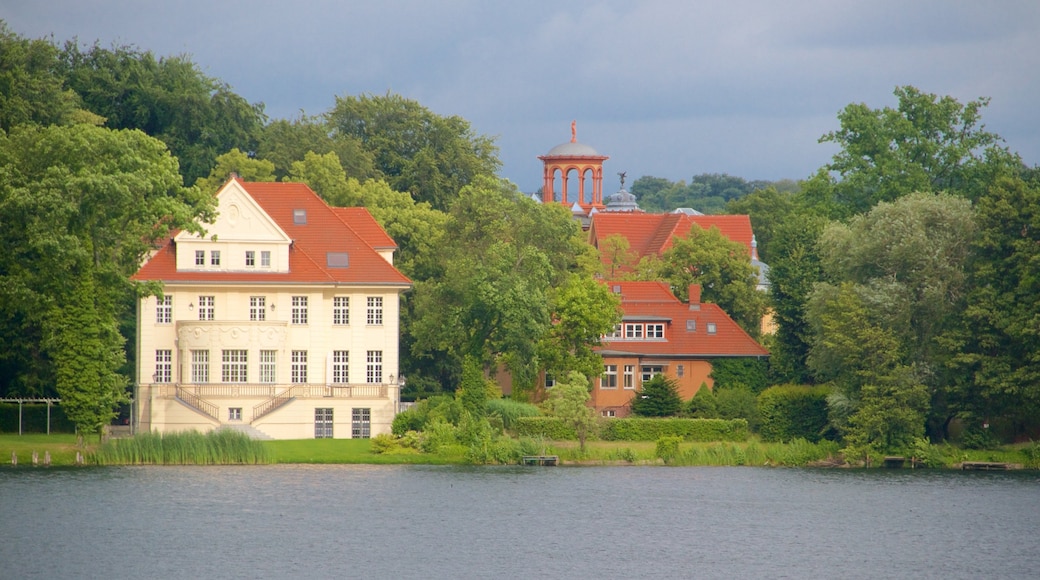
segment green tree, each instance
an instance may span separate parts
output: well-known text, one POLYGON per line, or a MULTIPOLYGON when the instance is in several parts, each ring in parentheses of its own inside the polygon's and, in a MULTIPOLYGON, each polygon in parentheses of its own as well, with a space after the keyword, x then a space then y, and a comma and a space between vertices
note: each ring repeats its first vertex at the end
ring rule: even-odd
POLYGON ((587 275, 577 273, 568 276, 563 285, 550 291, 549 298, 552 306, 551 317, 552 323, 538 345, 538 356, 544 370, 555 376, 566 376, 571 371, 577 371, 588 377, 598 376, 603 370, 602 357, 593 349, 601 344, 601 337, 610 332, 621 319, 620 300, 606 285, 587 275))
POLYGON ((735 419, 742 418, 747 420, 749 429, 754 432, 758 432, 759 419, 756 394, 752 389, 742 384, 737 384, 721 387, 717 383, 713 391, 715 398, 718 418, 725 419, 735 419))
POLYGON ((766 309, 766 297, 756 289, 757 279, 746 248, 742 244, 727 239, 716 227, 706 230, 694 224, 686 236, 674 238, 672 245, 663 255, 659 275, 670 284, 674 294, 681 300, 688 300, 688 289, 690 284, 700 284, 702 288, 702 301, 717 304, 752 337, 759 337, 761 321, 766 309))
POLYGON ((275 164, 275 176, 281 181, 290 173, 295 162, 303 161, 308 153, 324 155, 334 152, 346 175, 362 181, 378 176, 371 153, 364 149, 359 139, 351 135, 340 134, 333 138, 329 123, 323 118, 302 115, 298 118, 291 120, 278 119, 271 122, 263 127, 255 153, 258 158, 270 161, 275 164))
POLYGON ((632 413, 639 416, 650 417, 668 417, 678 415, 682 407, 682 403, 675 381, 661 374, 657 374, 648 381, 643 382, 641 388, 636 392, 631 405, 632 413))
POLYGON ((274 165, 269 161, 251 158, 246 154, 236 148, 217 157, 215 165, 207 177, 200 178, 195 182, 200 191, 213 195, 225 184, 233 173, 244 181, 251 182, 275 182, 274 165))
POLYGON ((372 155, 376 168, 393 189, 410 193, 416 201, 429 203, 436 209, 447 211, 456 195, 479 176, 494 176, 501 165, 492 138, 475 134, 467 121, 457 116, 439 116, 417 102, 392 93, 381 96, 368 95, 337 97, 335 106, 327 115, 335 139, 354 137, 372 155))
POLYGON ((595 411, 586 404, 590 398, 588 378, 577 372, 570 372, 564 381, 557 381, 556 385, 550 390, 548 397, 542 405, 548 415, 559 418, 567 426, 573 428, 578 436, 580 451, 584 453, 587 438, 594 428, 596 420, 595 411))
POLYGON ((210 174, 217 156, 234 148, 254 152, 265 119, 262 104, 251 104, 231 90, 227 84, 204 75, 187 56, 156 58, 153 53, 128 46, 106 49, 96 45, 84 50, 76 42, 68 42, 62 51, 60 70, 67 86, 80 96, 84 108, 104 118, 106 127, 114 129, 138 129, 163 141, 178 160, 185 182, 190 185, 200 178, 210 174))
POLYGON ((630 251, 630 243, 627 237, 621 234, 611 234, 604 239, 599 248, 600 255, 607 258, 607 265, 604 273, 607 280, 621 280, 624 272, 636 265, 637 253, 630 251))
POLYGON ((688 403, 686 407, 686 413, 691 417, 695 418, 712 419, 718 417, 718 410, 717 401, 715 395, 712 391, 706 384, 702 384, 695 395, 688 403))
POLYGON ((783 224, 787 222, 795 211, 795 203, 791 194, 779 192, 775 187, 770 186, 763 189, 756 190, 745 196, 728 201, 726 205, 726 213, 734 215, 748 215, 751 221, 760 259, 768 263, 771 256, 771 246, 777 230, 783 224))
POLYGON ((962 324, 958 331, 950 334, 951 346, 957 353, 952 365, 957 380, 950 396, 966 418, 980 419, 1002 417, 1012 420, 1016 431, 1025 432, 1027 427, 1036 425, 1040 410, 1040 336, 1037 332, 1037 321, 1040 317, 1040 183, 1006 178, 1000 181, 978 200, 976 211, 979 233, 973 245, 973 257, 969 273, 971 282, 962 324))
POLYGON ((23 124, 66 124, 78 109, 80 101, 75 92, 64 87, 63 79, 57 70, 61 51, 51 42, 43 39, 29 40, 10 31, 6 23, 0 20, 0 130, 9 131, 15 126, 23 124))
POLYGON ((976 199, 999 177, 1016 174, 1022 165, 1018 156, 1009 152, 998 135, 984 130, 980 113, 990 100, 983 98, 962 104, 952 97, 924 93, 911 85, 895 88, 898 104, 896 108, 871 109, 865 104, 850 104, 838 114, 840 129, 822 136, 820 142, 837 144, 839 152, 805 184, 802 197, 812 207, 833 218, 843 218, 867 211, 880 201, 893 201, 912 192, 931 192, 944 191, 976 199))
MULTIPOLYGON (((85 124, 70 126, 21 126, 0 137, 0 222, 0 332, 0 393, 51 394, 57 365, 64 364, 48 346, 75 344, 76 336, 66 337, 60 333, 85 333, 86 323, 62 325, 57 314, 76 295, 77 321, 99 321, 94 334, 105 343, 93 351, 103 369, 111 365, 105 354, 122 346, 107 330, 132 317, 136 294, 128 278, 137 270, 144 256, 175 229, 202 232, 199 223, 213 220, 214 197, 183 187, 176 161, 161 142, 138 131, 115 131, 85 124), (92 292, 92 305, 81 295, 92 292)), ((142 290, 153 293, 160 289, 153 287, 142 290)))

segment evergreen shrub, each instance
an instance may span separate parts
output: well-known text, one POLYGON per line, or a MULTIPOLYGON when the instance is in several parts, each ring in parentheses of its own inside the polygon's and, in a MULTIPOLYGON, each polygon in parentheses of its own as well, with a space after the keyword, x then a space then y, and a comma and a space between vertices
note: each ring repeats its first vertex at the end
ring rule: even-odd
POLYGON ((803 438, 810 442, 817 442, 822 439, 828 428, 827 396, 832 392, 828 386, 778 385, 767 389, 758 396, 759 432, 764 441, 787 441, 797 438, 803 438))

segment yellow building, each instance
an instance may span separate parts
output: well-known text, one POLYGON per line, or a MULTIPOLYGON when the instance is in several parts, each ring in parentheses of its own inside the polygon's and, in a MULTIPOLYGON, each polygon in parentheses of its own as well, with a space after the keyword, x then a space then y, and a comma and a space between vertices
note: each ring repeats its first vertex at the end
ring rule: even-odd
POLYGON ((141 298, 138 309, 135 413, 139 430, 161 432, 234 428, 261 439, 360 438, 388 432, 399 405, 399 295, 412 285, 392 264, 396 245, 364 208, 331 208, 303 183, 247 183, 232 177, 217 194, 219 215, 203 237, 184 231, 176 233, 144 262, 134 280, 162 282, 164 295, 141 298))

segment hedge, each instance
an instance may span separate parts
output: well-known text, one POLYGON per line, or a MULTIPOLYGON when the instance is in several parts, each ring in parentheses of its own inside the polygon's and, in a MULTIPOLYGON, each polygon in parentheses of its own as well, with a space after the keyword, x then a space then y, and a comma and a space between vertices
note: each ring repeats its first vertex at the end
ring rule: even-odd
MULTIPOLYGON (((723 420, 719 419, 651 418, 613 418, 600 421, 594 438, 612 441, 655 441, 664 436, 676 436, 688 441, 745 441, 748 436, 748 425, 745 419, 723 420)), ((573 440, 577 438, 574 430, 555 417, 520 417, 513 424, 518 436, 533 437, 542 437, 555 440, 573 440)))
POLYGON ((830 388, 824 386, 778 385, 767 389, 758 396, 759 423, 759 432, 764 441, 789 441, 799 437, 814 443, 822 439, 828 426, 827 397, 831 392, 830 388))

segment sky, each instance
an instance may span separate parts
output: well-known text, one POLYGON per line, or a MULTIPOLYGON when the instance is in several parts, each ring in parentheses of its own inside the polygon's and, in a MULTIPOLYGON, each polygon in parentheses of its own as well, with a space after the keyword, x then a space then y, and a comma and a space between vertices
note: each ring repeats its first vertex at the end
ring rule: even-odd
POLYGON ((487 0, 163 0, 0 0, 0 18, 19 36, 113 46, 132 45, 160 56, 189 56, 205 74, 225 82, 251 103, 262 102, 270 119, 325 113, 338 96, 395 93, 416 101, 438 114, 464 117, 476 133, 494 137, 503 165, 501 174, 529 193, 541 186, 541 154, 570 139, 571 120, 577 121, 577 139, 604 155, 605 192, 617 191, 616 172, 626 171, 629 181, 647 175, 679 181, 704 173, 724 173, 752 180, 804 179, 828 162, 836 149, 818 138, 838 128, 837 113, 850 103, 864 103, 872 108, 895 107, 894 88, 905 85, 966 102, 983 97, 991 99, 982 116, 986 129, 996 133, 1031 167, 1040 162, 1040 2, 1025 0, 982 2, 976 0, 762 1, 487 0))

